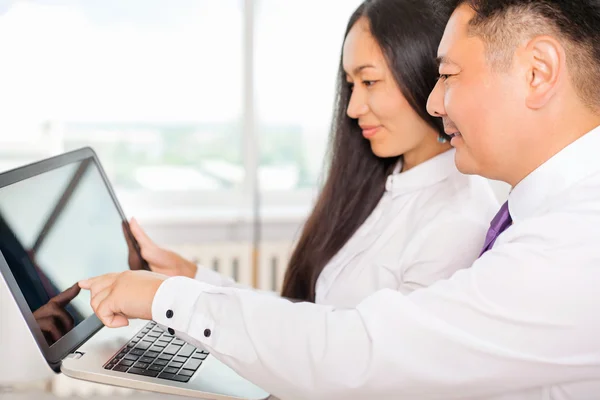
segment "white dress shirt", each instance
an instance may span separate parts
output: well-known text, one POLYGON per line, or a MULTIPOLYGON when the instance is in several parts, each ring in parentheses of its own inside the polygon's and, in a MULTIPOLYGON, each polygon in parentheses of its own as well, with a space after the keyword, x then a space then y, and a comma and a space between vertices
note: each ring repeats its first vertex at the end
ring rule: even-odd
MULTIPOLYGON (((202 347, 252 381, 282 399, 406 399, 583 400, 600 398, 600 155, 600 128, 596 128, 558 153, 518 184, 509 195, 509 207, 514 224, 500 235, 493 248, 467 268, 459 271, 450 278, 407 294, 397 290, 384 289, 368 297, 354 308, 341 310, 329 305, 295 303, 247 290, 214 286, 182 277, 170 278, 162 283, 153 302, 153 318, 162 325, 171 327, 181 336, 202 347), (170 308, 175 313, 171 319, 165 315, 170 308)), ((445 239, 452 240, 459 234, 454 232, 445 239)), ((435 252, 437 242, 432 241, 431 248, 435 252)))
MULTIPOLYGON (((385 191, 379 203, 365 222, 324 268, 315 286, 316 303, 333 305, 339 308, 353 308, 367 297, 381 289, 388 288, 407 293, 451 276, 459 269, 469 267, 477 257, 482 247, 489 224, 499 205, 487 181, 483 178, 463 175, 455 168, 453 148, 405 172, 400 173, 401 163, 397 166, 396 171, 387 178, 385 191)), ((196 279, 216 286, 249 287, 236 284, 233 280, 204 267, 199 266, 196 279)))

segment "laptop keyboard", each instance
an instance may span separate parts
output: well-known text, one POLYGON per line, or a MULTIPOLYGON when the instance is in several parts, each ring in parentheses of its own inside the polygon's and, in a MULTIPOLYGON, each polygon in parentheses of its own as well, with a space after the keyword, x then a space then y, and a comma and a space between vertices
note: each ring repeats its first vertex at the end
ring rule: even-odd
POLYGON ((167 333, 154 323, 150 322, 124 347, 108 362, 104 365, 104 369, 151 377, 155 377, 178 382, 188 382, 201 365, 209 353, 198 349, 191 345, 167 333))

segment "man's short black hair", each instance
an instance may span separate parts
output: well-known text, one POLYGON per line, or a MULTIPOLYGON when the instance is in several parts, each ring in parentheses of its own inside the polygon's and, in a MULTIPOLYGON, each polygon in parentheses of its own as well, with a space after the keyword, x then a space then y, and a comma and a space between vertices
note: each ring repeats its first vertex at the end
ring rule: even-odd
POLYGON ((445 0, 446 10, 451 12, 460 6, 466 4, 476 12, 470 23, 471 34, 481 37, 486 45, 488 58, 495 69, 506 69, 511 65, 515 49, 524 40, 541 35, 551 35, 561 42, 566 52, 568 69, 578 94, 586 104, 596 109, 600 106, 600 0, 445 0))

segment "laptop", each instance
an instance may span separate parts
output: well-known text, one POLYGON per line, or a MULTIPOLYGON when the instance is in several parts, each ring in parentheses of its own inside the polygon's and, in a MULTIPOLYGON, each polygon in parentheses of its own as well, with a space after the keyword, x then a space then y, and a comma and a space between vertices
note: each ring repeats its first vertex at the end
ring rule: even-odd
POLYGON ((123 212, 95 153, 89 148, 84 148, 0 174, 0 277, 6 284, 41 352, 52 369, 74 378, 136 389, 211 399, 266 399, 269 394, 240 376, 206 351, 169 334, 151 321, 133 320, 128 327, 116 329, 105 328, 90 307, 89 292, 80 290, 76 284, 79 280, 107 273, 128 270, 149 269, 130 230, 123 212))

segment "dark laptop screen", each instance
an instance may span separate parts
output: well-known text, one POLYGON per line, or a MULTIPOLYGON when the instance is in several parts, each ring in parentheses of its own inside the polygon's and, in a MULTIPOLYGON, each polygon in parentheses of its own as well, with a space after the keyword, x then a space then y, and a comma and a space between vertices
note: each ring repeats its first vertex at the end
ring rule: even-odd
POLYGON ((135 249, 129 232, 93 159, 90 158, 49 171, 0 189, 0 249, 49 345, 54 343, 92 314, 88 291, 79 291, 77 284, 79 280, 106 273, 142 268, 143 262, 135 249))

